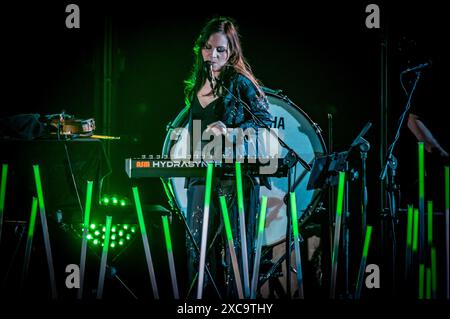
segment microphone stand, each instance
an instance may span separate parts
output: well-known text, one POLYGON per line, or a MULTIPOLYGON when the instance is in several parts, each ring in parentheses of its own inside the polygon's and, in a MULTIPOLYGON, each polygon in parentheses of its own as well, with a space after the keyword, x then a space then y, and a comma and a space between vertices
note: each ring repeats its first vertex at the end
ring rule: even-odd
MULTIPOLYGON (((365 179, 366 172, 365 171, 365 161, 367 157, 367 153, 370 148, 370 145, 368 141, 363 138, 372 125, 372 123, 368 122, 361 131, 352 143, 347 151, 347 156, 345 160, 345 170, 347 177, 345 181, 345 191, 344 202, 343 204, 345 213, 343 215, 343 239, 344 261, 344 286, 345 290, 344 295, 345 298, 350 298, 351 296, 349 288, 349 270, 350 260, 349 256, 350 252, 349 248, 350 222, 350 203, 349 198, 350 186, 349 188, 350 181, 356 180, 358 177, 358 173, 352 169, 350 171, 348 156, 355 147, 359 145, 363 166, 363 191, 366 196, 367 193, 365 179)), ((365 227, 366 206, 363 206, 363 222, 365 227)), ((366 202, 366 197, 364 197, 363 203, 366 202)))
MULTIPOLYGON (((238 102, 242 104, 245 110, 249 113, 252 118, 259 126, 268 130, 272 135, 274 134, 281 146, 285 148, 288 152, 282 163, 288 167, 288 190, 285 196, 284 201, 287 207, 286 211, 287 223, 285 247, 286 271, 286 293, 287 299, 291 299, 290 274, 290 245, 292 228, 291 227, 291 219, 289 199, 289 195, 292 190, 291 183, 292 168, 299 162, 307 171, 311 171, 311 166, 280 138, 278 134, 273 133, 269 126, 254 114, 249 105, 236 96, 218 79, 212 76, 218 84, 223 88, 238 102)), ((210 79, 211 85, 213 83, 210 79)))
POLYGON ((370 143, 366 140, 363 138, 361 138, 361 142, 362 142, 359 146, 360 150, 360 154, 362 163, 362 233, 362 237, 360 238, 364 238, 366 227, 367 212, 368 196, 367 186, 366 179, 366 166, 367 154, 370 149, 370 143))
MULTIPOLYGON (((395 226, 397 219, 397 209, 395 201, 395 192, 397 188, 395 183, 395 179, 397 164, 397 160, 393 153, 400 136, 400 133, 403 123, 411 105, 411 100, 421 76, 421 72, 419 69, 416 73, 416 78, 410 93, 404 110, 400 117, 394 140, 388 149, 388 153, 382 170, 379 179, 383 182, 386 178, 388 167, 390 168, 390 178, 387 178, 386 185, 387 183, 387 196, 389 200, 389 211, 391 222, 392 244, 392 279, 393 287, 395 289, 396 255, 396 235, 395 226)), ((407 71, 403 71, 400 75, 401 83, 403 86, 402 77, 407 71)), ((393 290, 394 295, 396 294, 393 288, 393 290)))
POLYGON ((386 158, 384 166, 380 175, 381 182, 385 179, 388 165, 389 165, 389 161, 390 159, 393 155, 393 151, 400 136, 400 131, 407 113, 410 108, 411 99, 416 88, 416 87, 421 75, 421 71, 417 71, 416 73, 417 77, 416 76, 415 82, 411 91, 408 97, 408 100, 405 109, 400 118, 396 133, 394 140, 388 149, 388 154, 386 158))

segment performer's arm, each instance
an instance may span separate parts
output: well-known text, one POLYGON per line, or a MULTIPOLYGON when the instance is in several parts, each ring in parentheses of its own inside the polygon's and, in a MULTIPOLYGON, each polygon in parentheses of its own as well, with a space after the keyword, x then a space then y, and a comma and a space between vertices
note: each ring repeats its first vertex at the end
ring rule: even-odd
POLYGON ((439 149, 440 155, 444 157, 448 157, 449 155, 440 145, 431 132, 420 119, 417 115, 410 113, 408 119, 407 127, 408 127, 416 137, 418 141, 422 141, 426 145, 424 145, 427 152, 431 153, 434 148, 439 149))

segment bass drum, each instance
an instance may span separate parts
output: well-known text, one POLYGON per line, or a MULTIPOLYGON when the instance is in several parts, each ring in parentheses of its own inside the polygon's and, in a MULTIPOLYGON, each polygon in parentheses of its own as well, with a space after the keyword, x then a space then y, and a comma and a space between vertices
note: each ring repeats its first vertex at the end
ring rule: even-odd
MULTIPOLYGON (((279 136, 307 162, 312 166, 315 158, 326 154, 326 148, 318 126, 310 119, 306 113, 285 96, 280 94, 281 91, 274 91, 263 87, 270 105, 269 111, 273 117, 272 128, 278 128, 279 136)), ((286 206, 283 200, 287 192, 288 186, 288 177, 277 178, 271 177, 272 190, 268 190, 265 186, 261 186, 260 196, 268 196, 268 202, 263 245, 268 246, 277 245, 285 240, 287 222, 286 213, 286 206)), ((297 163, 294 184, 297 201, 298 217, 300 221, 305 220, 315 209, 320 198, 320 190, 306 190, 310 173, 297 163)), ((185 158, 185 149, 183 141, 186 137, 189 110, 185 107, 168 127, 162 154, 166 156, 185 158), (171 135, 179 131, 183 131, 184 134, 177 133, 178 140, 174 141, 171 135), (174 131, 178 128, 185 128, 185 130, 174 131)), ((186 178, 176 178, 162 179, 166 192, 172 205, 177 205, 178 209, 186 216, 187 200, 187 191, 184 187, 186 178)), ((287 152, 284 148, 280 148, 279 157, 284 158, 287 152)))

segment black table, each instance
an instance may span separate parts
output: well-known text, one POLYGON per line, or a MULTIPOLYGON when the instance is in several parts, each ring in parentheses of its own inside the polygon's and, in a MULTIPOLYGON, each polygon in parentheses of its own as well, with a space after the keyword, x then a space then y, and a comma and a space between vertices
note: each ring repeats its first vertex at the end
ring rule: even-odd
POLYGON ((88 179, 94 182, 92 205, 98 205, 100 197, 102 180, 112 171, 101 140, 88 138, 81 138, 67 141, 57 140, 34 140, 30 141, 20 140, 0 140, 1 153, 0 158, 0 164, 8 164, 8 174, 4 216, 5 220, 28 220, 30 211, 32 196, 36 196, 36 189, 32 165, 38 164, 40 169, 46 212, 51 215, 60 210, 72 219, 76 221, 82 222, 81 218, 82 214, 77 195, 76 188, 80 197, 83 208, 86 200, 86 187, 88 179))

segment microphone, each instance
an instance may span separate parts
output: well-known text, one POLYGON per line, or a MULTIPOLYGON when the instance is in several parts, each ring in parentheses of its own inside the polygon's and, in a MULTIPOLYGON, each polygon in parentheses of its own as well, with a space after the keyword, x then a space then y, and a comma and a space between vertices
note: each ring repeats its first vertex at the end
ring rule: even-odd
POLYGON ((421 64, 420 64, 414 67, 410 68, 409 68, 401 72, 401 74, 410 73, 408 72, 416 71, 429 67, 432 65, 432 61, 431 60, 425 63, 421 64))
POLYGON ((353 142, 351 145, 351 147, 354 147, 360 144, 365 141, 363 138, 363 137, 367 132, 372 125, 372 123, 370 122, 368 122, 357 137, 353 142))
POLYGON ((212 65, 211 61, 205 61, 206 69, 207 73, 207 77, 210 82, 212 91, 214 92, 216 85, 216 80, 213 73, 212 65))

